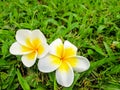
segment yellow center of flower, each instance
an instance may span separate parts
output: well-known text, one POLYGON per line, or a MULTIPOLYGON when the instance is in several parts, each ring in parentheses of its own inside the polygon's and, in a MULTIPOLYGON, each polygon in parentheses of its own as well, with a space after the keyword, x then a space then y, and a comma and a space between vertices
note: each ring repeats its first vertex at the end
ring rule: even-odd
MULTIPOLYGON (((37 51, 38 55, 41 55, 43 53, 44 49, 43 44, 42 46, 41 42, 39 38, 36 38, 32 40, 29 39, 31 38, 27 38, 25 42, 26 44, 26 46, 22 46, 22 52, 27 52, 36 53, 37 51)), ((29 56, 28 54, 28 58, 33 57, 31 53, 29 56)))
MULTIPOLYGON (((68 63, 73 67, 75 67, 77 64, 77 58, 72 57, 75 56, 76 56, 76 52, 74 48, 70 47, 68 47, 64 48, 63 44, 62 44, 56 47, 56 53, 59 58, 59 59, 61 62, 62 63, 59 69, 63 71, 68 71, 69 69, 67 68, 69 68, 67 64, 68 63)), ((56 61, 57 61, 57 60, 56 59, 56 61)), ((54 63, 55 63, 55 62, 54 61, 54 63)))
POLYGON ((75 56, 76 55, 76 51, 72 48, 71 47, 65 48, 64 47, 62 44, 60 45, 56 48, 56 53, 62 62, 68 60, 66 59, 72 56, 75 56))
POLYGON ((60 57, 60 60, 64 61, 64 57, 60 57))
POLYGON ((40 42, 40 40, 39 39, 35 39, 31 41, 30 40, 28 37, 26 40, 26 46, 22 46, 22 51, 24 52, 31 51, 35 52, 33 51, 38 51, 39 46, 40 42))

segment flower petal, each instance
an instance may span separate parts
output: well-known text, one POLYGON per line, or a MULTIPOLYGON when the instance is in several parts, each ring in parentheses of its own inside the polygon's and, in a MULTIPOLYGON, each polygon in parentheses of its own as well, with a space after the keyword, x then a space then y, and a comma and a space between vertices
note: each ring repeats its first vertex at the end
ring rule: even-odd
MULTIPOLYGON (((39 39, 41 43, 46 43, 46 39, 43 33, 38 29, 32 31, 31 39, 32 41, 38 39, 39 39)), ((32 43, 35 44, 35 42, 32 43)))
POLYGON ((56 56, 61 57, 63 52, 64 47, 63 49, 63 44, 61 40, 62 39, 57 38, 59 39, 54 40, 50 45, 50 53, 56 56))
POLYGON ((73 82, 74 78, 74 74, 72 68, 69 64, 70 63, 65 63, 65 62, 61 64, 60 68, 57 69, 56 73, 56 77, 58 84, 63 85, 61 86, 69 87, 73 82))
POLYGON ((77 51, 77 47, 73 45, 73 44, 66 40, 64 43, 64 57, 67 58, 72 56, 76 56, 77 51))
POLYGON ((69 58, 68 62, 70 63, 74 70, 78 72, 82 72, 88 70, 89 66, 90 68, 90 64, 88 60, 88 59, 82 56, 75 56, 77 57, 73 57, 69 58), (74 63, 73 64, 73 62, 74 62, 74 63))
POLYGON ((59 58, 53 55, 47 54, 49 55, 45 55, 47 56, 39 60, 38 64, 38 68, 41 72, 45 72, 46 73, 51 72, 55 70, 60 66, 61 62, 59 58))
POLYGON ((45 56, 49 51, 49 47, 47 43, 43 43, 45 44, 40 44, 38 48, 38 58, 41 58, 45 56))
POLYGON ((21 29, 17 31, 16 34, 16 38, 17 42, 18 42, 23 45, 26 45, 26 39, 30 38, 31 34, 31 31, 26 29, 21 29))
POLYGON ((10 53, 14 55, 17 55, 28 54, 32 51, 28 50, 28 48, 26 48, 26 47, 21 45, 17 42, 16 42, 12 44, 10 48, 10 53), (24 50, 25 50, 25 51, 24 52, 24 50))
POLYGON ((32 67, 30 66, 34 65, 35 62, 37 57, 37 52, 32 52, 32 53, 22 56, 22 60, 23 64, 27 67, 32 67))

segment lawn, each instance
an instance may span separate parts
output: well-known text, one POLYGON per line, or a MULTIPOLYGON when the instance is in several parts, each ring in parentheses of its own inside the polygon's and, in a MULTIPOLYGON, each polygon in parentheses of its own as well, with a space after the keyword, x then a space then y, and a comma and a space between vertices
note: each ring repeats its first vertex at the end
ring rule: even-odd
POLYGON ((0 0, 0 90, 120 90, 120 0, 0 0), (68 40, 75 45, 78 49, 77 55, 87 57, 90 62, 90 67, 87 71, 79 73, 75 72, 74 83, 69 87, 64 87, 56 83, 55 74, 54 72, 50 73, 41 73, 37 68, 38 59, 35 65, 29 68, 25 67, 21 61, 21 56, 17 56, 10 54, 9 49, 12 44, 16 41, 15 38, 16 31, 20 29, 27 29, 31 30, 40 29, 45 36, 47 40, 48 44, 60 37, 63 41, 68 40))

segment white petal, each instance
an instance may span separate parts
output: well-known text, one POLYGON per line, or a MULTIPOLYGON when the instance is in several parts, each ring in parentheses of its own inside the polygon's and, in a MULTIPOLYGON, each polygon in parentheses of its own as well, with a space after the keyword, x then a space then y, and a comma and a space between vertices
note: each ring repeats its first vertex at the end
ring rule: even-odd
POLYGON ((22 60, 23 64, 27 67, 29 67, 33 66, 36 60, 37 56, 37 52, 32 52, 34 53, 31 53, 27 55, 22 56, 22 60))
POLYGON ((76 57, 78 61, 77 62, 75 66, 74 65, 73 69, 78 72, 82 72, 88 70, 90 66, 90 63, 87 58, 86 58, 82 56, 78 56, 76 57))
POLYGON ((76 56, 77 51, 77 47, 73 45, 73 44, 66 40, 64 43, 64 57, 65 57, 68 58, 66 57, 76 56))
POLYGON ((38 58, 41 58, 45 56, 45 54, 46 56, 49 51, 49 45, 46 43, 42 43, 44 44, 41 44, 39 49, 38 50, 38 58))
POLYGON ((27 54, 31 52, 32 51, 23 52, 22 50, 22 46, 17 42, 16 42, 12 44, 10 48, 10 53, 14 55, 18 55, 27 54))
POLYGON ((16 34, 16 38, 17 42, 18 42, 23 45, 26 45, 26 40, 28 37, 29 39, 31 35, 31 31, 26 29, 21 29, 17 31, 16 34))
POLYGON ((49 54, 47 55, 43 58, 40 59, 38 63, 38 69, 42 72, 46 73, 51 72, 55 70, 60 66, 61 62, 59 58, 55 56, 49 54))
POLYGON ((54 40, 50 45, 50 53, 59 57, 61 57, 61 55, 63 52, 63 45, 62 40, 58 38, 59 39, 54 40))
POLYGON ((33 40, 37 38, 41 40, 40 41, 43 43, 46 43, 46 39, 43 33, 38 29, 32 31, 31 39, 33 40))
MULTIPOLYGON (((58 84, 59 84, 65 87, 69 87, 73 82, 74 78, 74 74, 71 66, 67 63, 66 62, 65 68, 67 68, 67 70, 62 70, 59 68, 57 69, 56 73, 56 77, 58 84)), ((63 66, 59 66, 63 68, 62 69, 64 68, 64 64, 63 66)))

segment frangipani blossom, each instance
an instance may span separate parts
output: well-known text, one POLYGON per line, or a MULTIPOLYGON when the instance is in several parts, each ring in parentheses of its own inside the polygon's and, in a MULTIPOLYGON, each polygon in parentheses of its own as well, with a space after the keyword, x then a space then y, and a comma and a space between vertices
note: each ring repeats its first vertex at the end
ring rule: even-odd
POLYGON ((48 44, 46 43, 46 39, 45 37, 40 30, 36 30, 30 31, 31 30, 21 29, 23 30, 19 30, 16 32, 16 36, 15 39, 16 37, 16 42, 13 43, 10 48, 10 53, 14 55, 23 55, 21 59, 22 59, 23 64, 27 67, 32 67, 30 66, 34 65, 35 62, 37 58, 41 58, 47 54, 49 50, 48 49, 48 44))
POLYGON ((90 67, 90 63, 89 63, 88 59, 82 56, 78 56, 76 55, 77 51, 77 47, 73 45, 73 44, 66 40, 63 45, 63 43, 62 43, 61 39, 57 39, 51 43, 50 46, 50 50, 48 54, 40 60, 39 59, 38 66, 38 67, 41 72, 48 73, 56 70, 56 79, 58 83, 59 84, 63 86, 68 87, 73 83, 74 78, 74 74, 73 70, 75 70, 77 72, 82 72, 86 70, 90 67))

